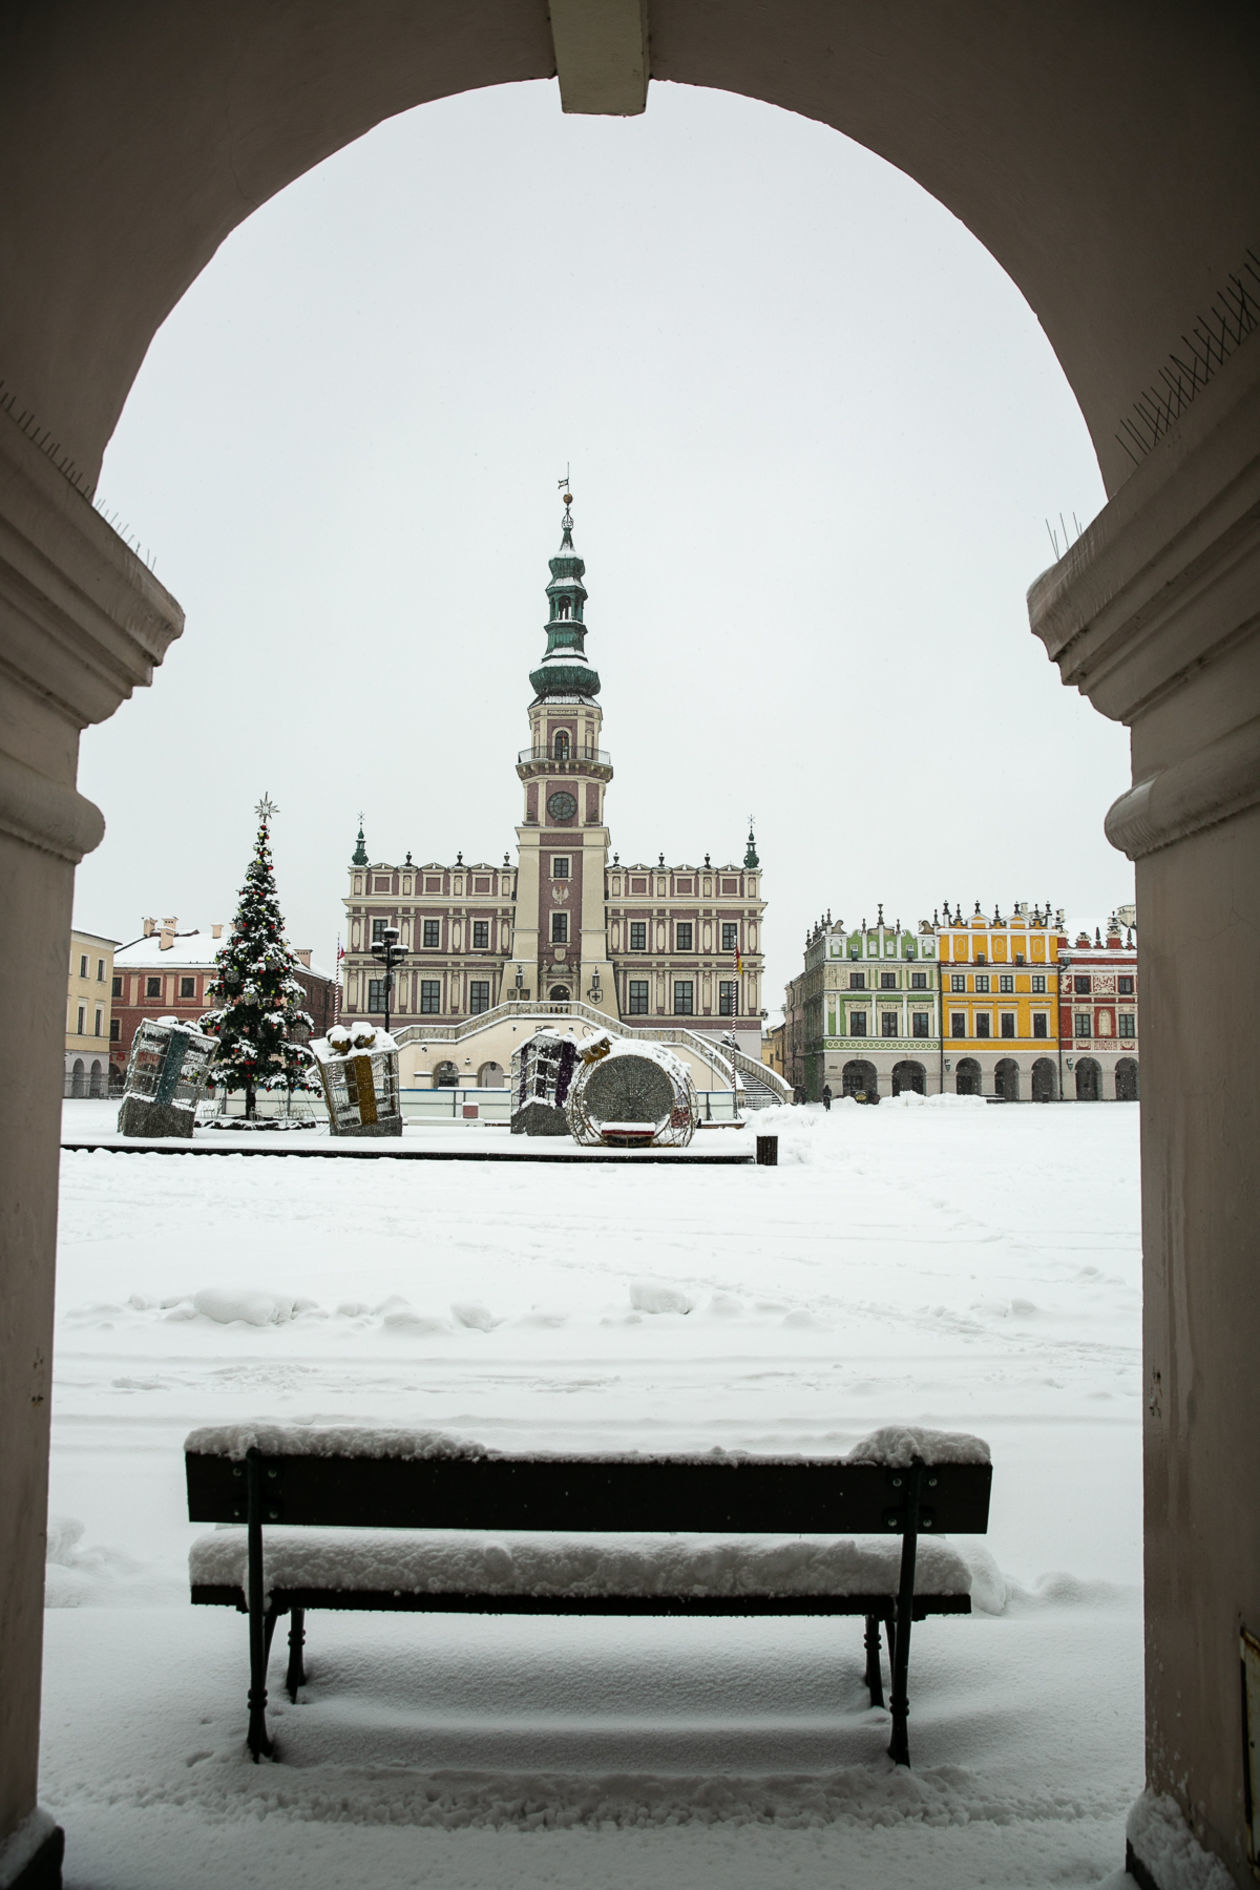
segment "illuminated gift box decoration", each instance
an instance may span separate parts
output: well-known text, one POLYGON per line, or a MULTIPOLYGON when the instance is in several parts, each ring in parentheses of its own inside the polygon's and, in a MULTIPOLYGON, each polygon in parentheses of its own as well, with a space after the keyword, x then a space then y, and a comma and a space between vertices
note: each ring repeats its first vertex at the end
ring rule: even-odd
POLYGON ((568 1135, 570 1131, 564 1108, 578 1060, 578 1051, 572 1038, 542 1027, 514 1051, 511 1064, 512 1105, 511 1130, 513 1134, 544 1135, 568 1135))
POLYGON ((218 1041, 173 1017, 142 1020, 133 1039, 118 1124, 119 1134, 140 1137, 192 1137, 197 1106, 203 1095, 218 1041))
POLYGON ((402 1135, 398 1046, 391 1034, 363 1021, 350 1025, 333 1027, 326 1038, 313 1040, 309 1046, 320 1072, 332 1135, 366 1136, 402 1135))
POLYGON ((681 1147, 689 1144, 700 1119, 697 1099, 691 1075, 680 1059, 661 1045, 618 1040, 603 1032, 578 1047, 580 1064, 567 1097, 566 1113, 573 1138, 585 1146, 642 1147, 681 1147))

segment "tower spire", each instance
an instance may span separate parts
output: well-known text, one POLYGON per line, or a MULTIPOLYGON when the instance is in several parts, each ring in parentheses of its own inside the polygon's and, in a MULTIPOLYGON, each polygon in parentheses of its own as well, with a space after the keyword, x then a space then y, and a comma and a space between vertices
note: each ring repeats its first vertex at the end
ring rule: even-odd
POLYGON ((573 540, 572 494, 567 478, 562 482, 564 506, 561 543, 557 554, 548 561, 552 579, 546 588, 550 616, 546 625, 547 645, 541 664, 529 676, 537 700, 565 696, 592 700, 600 690, 599 674, 587 661, 584 648, 586 629, 582 616, 588 593, 583 583, 585 564, 575 551, 573 540))

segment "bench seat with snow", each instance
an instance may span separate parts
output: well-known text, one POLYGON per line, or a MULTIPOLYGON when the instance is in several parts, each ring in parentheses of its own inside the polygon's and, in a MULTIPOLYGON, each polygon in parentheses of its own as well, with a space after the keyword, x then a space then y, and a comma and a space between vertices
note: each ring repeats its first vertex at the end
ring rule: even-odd
POLYGON ((265 1716, 267 1663, 277 1621, 290 1616, 287 1686, 291 1700, 304 1683, 305 1615, 312 1609, 612 1615, 852 1615, 865 1618, 865 1679, 873 1705, 884 1705, 880 1626, 888 1634, 892 1758, 908 1766, 908 1668, 912 1620, 971 1611, 970 1568, 944 1534, 986 1532, 991 1478, 988 1447, 975 1437, 895 1428, 879 1431, 841 1458, 755 1456, 717 1451, 704 1455, 507 1455, 445 1434, 374 1430, 227 1427, 194 1431, 185 1444, 190 1520, 220 1524, 190 1551, 191 1600, 196 1604, 233 1606, 249 1616, 250 1669, 248 1743, 252 1757, 276 1756, 265 1716))

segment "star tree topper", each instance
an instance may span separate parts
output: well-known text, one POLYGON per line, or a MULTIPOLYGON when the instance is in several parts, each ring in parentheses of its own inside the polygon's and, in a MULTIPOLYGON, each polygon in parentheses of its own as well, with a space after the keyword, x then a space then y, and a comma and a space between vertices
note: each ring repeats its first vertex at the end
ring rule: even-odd
POLYGON ((265 824, 269 823, 271 817, 280 811, 278 807, 265 791, 263 797, 257 805, 256 811, 261 821, 265 824))

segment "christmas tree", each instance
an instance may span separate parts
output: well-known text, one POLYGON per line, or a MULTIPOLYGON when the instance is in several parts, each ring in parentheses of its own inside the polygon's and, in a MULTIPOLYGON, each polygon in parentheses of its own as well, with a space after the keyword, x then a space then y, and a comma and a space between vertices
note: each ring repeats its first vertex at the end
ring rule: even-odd
POLYGON ((217 955, 215 975, 206 989, 217 1005, 200 1018, 200 1027, 219 1040, 212 1075, 229 1090, 244 1089, 247 1119, 254 1118, 256 1091, 264 1087, 308 1087, 302 1067, 310 1058, 294 1039, 296 1033, 308 1034, 313 1028, 313 1018, 301 1007, 305 992, 297 976, 298 962, 285 939, 269 848, 269 820, 278 810, 265 794, 258 807, 259 830, 233 926, 217 955))

